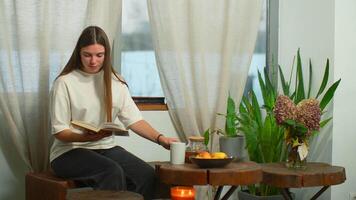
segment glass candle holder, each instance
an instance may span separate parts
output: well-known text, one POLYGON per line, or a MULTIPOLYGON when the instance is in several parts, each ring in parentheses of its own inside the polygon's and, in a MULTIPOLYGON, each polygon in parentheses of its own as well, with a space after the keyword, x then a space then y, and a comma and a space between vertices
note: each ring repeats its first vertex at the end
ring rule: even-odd
POLYGON ((177 187, 172 187, 170 191, 171 193, 171 199, 174 200, 195 200, 195 189, 193 187, 179 186, 175 186, 177 187))

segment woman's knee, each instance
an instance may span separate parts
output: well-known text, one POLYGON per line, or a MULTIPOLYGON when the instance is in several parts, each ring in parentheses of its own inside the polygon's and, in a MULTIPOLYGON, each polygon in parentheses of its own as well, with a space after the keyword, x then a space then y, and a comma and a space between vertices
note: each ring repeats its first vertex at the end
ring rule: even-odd
POLYGON ((156 176, 154 168, 149 165, 145 165, 141 168, 140 172, 141 171, 140 175, 146 180, 144 181, 150 183, 148 184, 153 184, 155 179, 155 175, 156 176))
POLYGON ((120 166, 117 164, 113 162, 111 163, 110 163, 103 168, 103 172, 106 172, 104 173, 111 175, 109 176, 117 177, 121 177, 119 178, 125 177, 124 171, 121 166, 120 166))
POLYGON ((107 165, 103 168, 102 168, 100 173, 96 176, 98 178, 94 178, 97 182, 97 189, 117 190, 126 190, 126 185, 125 174, 123 170, 120 166, 115 163, 112 164, 108 165, 107 165))
POLYGON ((154 177, 155 173, 155 171, 153 167, 147 164, 146 164, 142 166, 141 170, 143 174, 147 176, 154 177))

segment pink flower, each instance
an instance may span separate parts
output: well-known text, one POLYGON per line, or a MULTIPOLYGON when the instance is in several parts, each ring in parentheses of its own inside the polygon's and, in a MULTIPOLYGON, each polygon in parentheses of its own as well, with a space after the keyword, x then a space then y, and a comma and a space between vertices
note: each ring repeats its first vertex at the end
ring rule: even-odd
POLYGON ((277 98, 274 110, 275 117, 278 124, 282 124, 285 120, 289 119, 291 120, 295 120, 296 116, 296 107, 293 102, 288 96, 281 95, 277 97, 277 98))
POLYGON ((296 121, 297 121, 305 126, 308 130, 308 132, 319 130, 320 127, 321 111, 319 104, 319 101, 315 99, 305 99, 298 103, 297 108, 297 114, 296 121))

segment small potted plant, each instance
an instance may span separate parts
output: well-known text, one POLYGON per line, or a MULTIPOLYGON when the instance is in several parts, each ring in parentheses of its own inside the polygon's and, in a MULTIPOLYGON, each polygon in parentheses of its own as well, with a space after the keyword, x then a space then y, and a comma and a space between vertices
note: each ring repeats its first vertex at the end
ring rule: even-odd
POLYGON ((244 135, 238 133, 237 127, 238 123, 237 118, 236 105, 234 101, 229 94, 227 101, 227 109, 226 114, 218 113, 217 114, 226 118, 225 125, 225 130, 218 129, 213 131, 210 131, 210 129, 206 130, 204 134, 205 142, 206 145, 208 145, 210 135, 215 134, 219 135, 219 141, 220 151, 225 153, 229 156, 231 156, 238 160, 244 159, 244 154, 245 142, 244 135))

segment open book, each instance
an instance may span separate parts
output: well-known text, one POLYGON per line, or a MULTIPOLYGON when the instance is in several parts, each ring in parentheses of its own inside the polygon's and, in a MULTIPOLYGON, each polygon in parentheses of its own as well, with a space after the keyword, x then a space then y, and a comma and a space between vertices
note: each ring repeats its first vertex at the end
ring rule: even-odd
POLYGON ((123 129, 117 124, 110 122, 106 122, 102 123, 99 127, 97 127, 89 123, 81 121, 71 121, 71 124, 74 126, 84 129, 89 130, 93 132, 97 133, 102 130, 108 131, 112 131, 114 135, 121 136, 129 136, 129 132, 128 131, 123 129))

